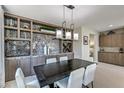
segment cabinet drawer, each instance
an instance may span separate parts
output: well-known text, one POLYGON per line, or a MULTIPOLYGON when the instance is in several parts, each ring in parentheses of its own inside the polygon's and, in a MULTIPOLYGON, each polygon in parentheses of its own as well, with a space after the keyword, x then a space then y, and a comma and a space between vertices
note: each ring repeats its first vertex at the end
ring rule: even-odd
POLYGON ((114 53, 106 52, 104 53, 100 53, 98 54, 98 58, 99 62, 103 62, 112 64, 124 66, 124 53, 116 53, 112 52, 114 53))

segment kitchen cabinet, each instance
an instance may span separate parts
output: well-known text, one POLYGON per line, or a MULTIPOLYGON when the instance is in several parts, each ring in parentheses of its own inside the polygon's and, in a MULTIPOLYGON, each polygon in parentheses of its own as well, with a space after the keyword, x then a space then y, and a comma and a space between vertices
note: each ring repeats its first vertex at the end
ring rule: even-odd
POLYGON ((110 47, 111 45, 111 35, 100 35, 99 42, 100 46, 103 47, 110 47))
POLYGON ((99 38, 99 46, 101 47, 105 46, 104 42, 105 44, 105 35, 100 35, 99 38))
POLYGON ((120 53, 119 56, 119 65, 120 65, 124 66, 124 53, 120 53))
POLYGON ((98 58, 99 62, 101 62, 113 64, 117 65, 124 66, 124 53, 114 52, 99 52, 98 54, 98 58))
POLYGON ((122 42, 121 44, 122 40, 122 35, 120 34, 114 34, 112 35, 111 36, 111 47, 123 47, 122 42))
POLYGON ((100 35, 99 37, 99 41, 100 47, 124 47, 124 34, 112 34, 110 35, 100 35))
POLYGON ((121 34, 120 38, 121 36, 121 46, 124 47, 124 34, 121 34))
POLYGON ((100 54, 99 52, 98 60, 99 58, 99 62, 104 62, 102 61, 106 62, 110 62, 109 54, 110 55, 109 53, 101 52, 100 54))

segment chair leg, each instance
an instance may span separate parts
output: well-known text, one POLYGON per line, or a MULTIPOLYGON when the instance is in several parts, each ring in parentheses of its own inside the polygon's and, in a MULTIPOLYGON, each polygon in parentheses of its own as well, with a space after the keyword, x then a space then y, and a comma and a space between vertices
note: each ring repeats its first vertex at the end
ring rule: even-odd
POLYGON ((93 81, 91 83, 93 89, 94 86, 93 81))
POLYGON ((90 87, 83 85, 85 84, 82 84, 82 88, 88 88, 90 87))
POLYGON ((54 88, 54 83, 50 84, 49 85, 50 88, 54 88))
POLYGON ((59 86, 57 86, 54 82, 54 88, 59 88, 59 86))

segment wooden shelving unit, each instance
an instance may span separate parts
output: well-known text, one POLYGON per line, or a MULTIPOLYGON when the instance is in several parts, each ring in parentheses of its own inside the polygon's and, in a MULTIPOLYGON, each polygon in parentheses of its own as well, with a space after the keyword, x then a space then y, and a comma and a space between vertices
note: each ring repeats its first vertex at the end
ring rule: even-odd
MULTIPOLYGON (((32 53, 33 45, 33 35, 36 34, 41 34, 51 36, 55 36, 56 34, 56 29, 61 29, 61 27, 59 26, 54 25, 47 23, 31 19, 15 15, 8 13, 6 13, 4 14, 5 18, 5 26, 4 24, 5 33, 8 35, 5 35, 5 41, 29 41, 30 43, 30 55, 34 54, 32 53), (13 31, 16 31, 17 34, 14 35, 14 38, 13 35, 9 37, 9 35, 13 34, 14 33, 13 31), (8 31, 9 30, 10 30, 12 31, 8 31)), ((73 45, 73 40, 71 39, 58 39, 54 38, 51 40, 55 39, 53 40, 58 40, 60 42, 59 46, 60 44, 59 48, 60 46, 60 52, 63 52, 64 46, 63 47, 65 41, 67 44, 67 41, 72 42, 72 47, 73 45)), ((68 52, 73 51, 71 47, 70 49, 71 50, 66 52, 68 52)), ((67 45, 68 49, 70 48, 67 45)))

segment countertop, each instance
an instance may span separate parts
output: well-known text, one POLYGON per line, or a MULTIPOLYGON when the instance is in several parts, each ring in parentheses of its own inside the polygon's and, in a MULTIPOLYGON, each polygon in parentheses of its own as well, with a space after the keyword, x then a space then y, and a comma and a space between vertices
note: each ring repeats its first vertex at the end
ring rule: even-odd
MULTIPOLYGON (((120 53, 122 52, 115 52, 103 51, 99 51, 99 53, 120 53)), ((123 53, 124 53, 123 51, 122 54, 123 53)))

